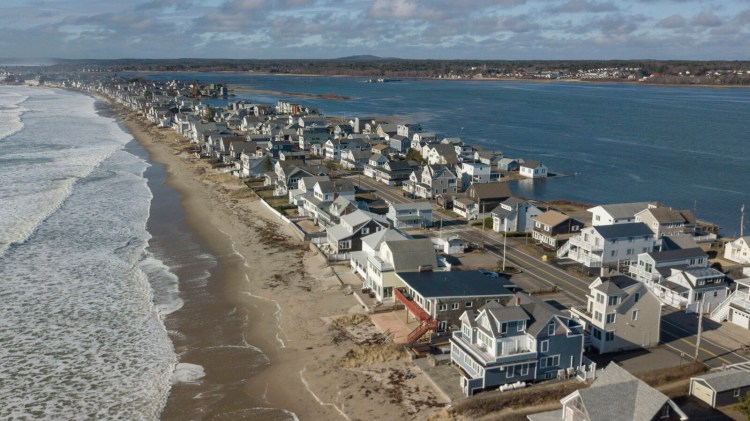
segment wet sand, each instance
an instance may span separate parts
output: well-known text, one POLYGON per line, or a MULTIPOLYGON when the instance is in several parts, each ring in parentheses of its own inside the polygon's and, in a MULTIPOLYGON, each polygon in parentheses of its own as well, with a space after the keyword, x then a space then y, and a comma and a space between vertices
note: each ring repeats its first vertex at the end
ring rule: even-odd
MULTIPOLYGON (((325 259, 302 242, 235 177, 218 173, 207 163, 193 157, 186 149, 191 146, 171 130, 155 128, 118 105, 116 114, 137 141, 148 151, 151 162, 165 164, 166 184, 180 195, 181 209, 173 211, 174 218, 181 218, 217 259, 207 279, 194 272, 206 271, 205 265, 177 267, 176 271, 180 279, 180 293, 185 305, 164 320, 181 362, 203 366, 205 376, 190 382, 174 383, 162 415, 162 419, 232 419, 273 420, 298 418, 304 420, 365 419, 423 419, 443 405, 422 373, 411 379, 404 379, 401 373, 416 370, 399 348, 374 342, 378 334, 367 317, 351 317, 364 311, 353 296, 347 294, 325 259)), ((175 253, 185 246, 177 240, 172 244, 168 233, 162 233, 160 242, 175 253)), ((169 220, 168 210, 160 218, 169 220)), ((156 188, 154 201, 160 201, 156 188)))

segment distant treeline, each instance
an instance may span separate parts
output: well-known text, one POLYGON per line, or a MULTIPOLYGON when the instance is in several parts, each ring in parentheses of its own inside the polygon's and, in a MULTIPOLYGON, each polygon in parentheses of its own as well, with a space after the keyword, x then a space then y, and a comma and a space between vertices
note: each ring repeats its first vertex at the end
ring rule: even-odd
POLYGON ((240 59, 147 59, 93 60, 55 60, 56 65, 50 66, 50 70, 84 70, 124 72, 128 71, 207 72, 221 71, 290 74, 336 75, 366 77, 403 78, 429 78, 446 77, 475 78, 532 77, 547 73, 571 77, 600 69, 617 69, 622 71, 612 79, 638 79, 651 76, 647 82, 682 84, 750 84, 750 61, 671 61, 649 60, 610 60, 604 61, 590 60, 544 61, 508 60, 412 60, 363 56, 356 56, 340 59, 318 60, 297 59, 275 60, 240 59))

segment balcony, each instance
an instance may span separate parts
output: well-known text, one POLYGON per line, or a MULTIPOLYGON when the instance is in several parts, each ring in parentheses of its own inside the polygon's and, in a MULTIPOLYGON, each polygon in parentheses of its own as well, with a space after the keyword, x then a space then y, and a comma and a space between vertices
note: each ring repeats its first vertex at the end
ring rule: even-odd
POLYGON ((569 239, 569 242, 572 248, 574 246, 581 250, 584 250, 590 253, 596 253, 601 254, 604 250, 602 246, 595 245, 582 240, 581 236, 574 236, 569 239))
POLYGON ((425 311, 419 304, 415 302, 411 296, 402 288, 395 288, 393 291, 394 297, 397 301, 402 303, 409 312, 422 322, 431 319, 430 314, 425 311))

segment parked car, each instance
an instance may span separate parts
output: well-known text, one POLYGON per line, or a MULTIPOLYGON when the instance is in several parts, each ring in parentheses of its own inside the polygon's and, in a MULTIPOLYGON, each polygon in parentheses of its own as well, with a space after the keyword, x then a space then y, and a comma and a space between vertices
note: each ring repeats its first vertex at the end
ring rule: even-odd
POLYGON ((498 278, 500 277, 498 273, 491 271, 483 269, 479 269, 478 272, 488 277, 493 278, 498 278))

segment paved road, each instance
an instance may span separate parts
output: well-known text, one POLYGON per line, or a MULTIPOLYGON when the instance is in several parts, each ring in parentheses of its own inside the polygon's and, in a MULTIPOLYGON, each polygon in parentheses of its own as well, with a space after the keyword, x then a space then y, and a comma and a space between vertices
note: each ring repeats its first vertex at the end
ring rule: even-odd
MULTIPOLYGON (((525 253, 513 247, 514 239, 508 239, 505 258, 507 265, 521 268, 525 273, 538 279, 548 285, 560 288, 576 305, 586 305, 589 281, 575 276, 525 253)), ((689 360, 695 355, 697 329, 693 327, 697 316, 669 310, 665 306, 661 327, 661 341, 667 348, 689 360)), ((487 252, 496 255, 500 260, 503 256, 503 243, 481 232, 480 228, 471 227, 464 222, 443 214, 444 225, 451 225, 450 231, 473 243, 484 244, 487 252)), ((726 348, 704 336, 701 341, 698 358, 709 366, 716 367, 750 361, 748 358, 734 350, 726 348)), ((374 191, 376 195, 385 200, 396 203, 400 203, 413 201, 403 196, 400 189, 383 185, 363 176, 359 177, 354 176, 352 181, 357 182, 361 188, 374 191)))

